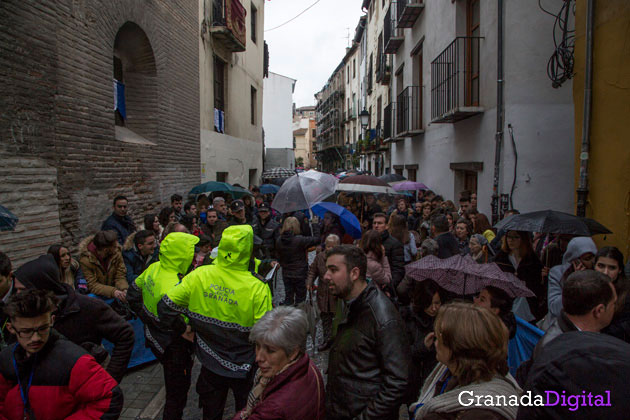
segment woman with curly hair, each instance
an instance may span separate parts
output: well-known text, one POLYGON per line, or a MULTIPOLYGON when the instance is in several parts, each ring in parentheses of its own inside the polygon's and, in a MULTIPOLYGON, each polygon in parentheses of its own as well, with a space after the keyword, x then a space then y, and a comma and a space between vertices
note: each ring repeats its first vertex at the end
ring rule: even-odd
POLYGON ((521 396, 522 390, 508 371, 507 359, 508 331, 499 317, 487 309, 470 303, 458 302, 445 305, 439 309, 434 326, 434 333, 429 333, 424 340, 428 346, 435 344, 436 356, 438 363, 424 383, 418 401, 410 406, 410 410, 416 420, 458 419, 463 420, 481 419, 494 420, 512 420, 516 418, 518 404, 499 403, 502 401, 513 401, 521 396), (496 404, 479 407, 474 404, 476 396, 491 397, 496 404), (471 399, 473 404, 467 404, 471 399))

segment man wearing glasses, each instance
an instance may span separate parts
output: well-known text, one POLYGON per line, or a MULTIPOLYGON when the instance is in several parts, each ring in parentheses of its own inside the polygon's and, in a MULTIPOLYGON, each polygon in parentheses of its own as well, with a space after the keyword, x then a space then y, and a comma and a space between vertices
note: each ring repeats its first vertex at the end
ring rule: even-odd
POLYGON ((69 418, 117 419, 122 409, 123 400, 122 393, 116 382, 85 350, 62 337, 52 329, 54 318, 52 313, 56 306, 56 299, 52 293, 44 290, 29 290, 11 297, 3 309, 8 316, 7 329, 16 336, 17 343, 5 348, 0 354, 0 418, 9 420, 36 419, 45 419, 58 420, 69 418))

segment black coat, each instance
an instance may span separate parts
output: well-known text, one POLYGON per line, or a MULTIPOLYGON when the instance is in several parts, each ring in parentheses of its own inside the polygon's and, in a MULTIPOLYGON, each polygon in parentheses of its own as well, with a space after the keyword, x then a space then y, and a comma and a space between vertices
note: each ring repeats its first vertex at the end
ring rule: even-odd
POLYGON ((279 237, 276 242, 276 251, 279 262, 282 268, 282 275, 286 278, 306 280, 308 269, 308 263, 307 250, 311 247, 318 245, 320 241, 319 232, 319 226, 313 225, 314 236, 309 236, 295 235, 290 232, 286 232, 279 237))
POLYGON ((265 223, 257 215, 257 222, 254 228, 254 234, 260 237, 263 242, 261 249, 265 259, 271 259, 276 258, 276 250, 275 248, 276 242, 280 236, 280 224, 270 216, 265 223))
POLYGON ((27 288, 32 289, 51 290, 60 300, 58 310, 54 313, 55 317, 54 328, 69 340, 89 350, 93 350, 94 345, 100 345, 104 338, 115 345, 106 371, 120 383, 126 370, 134 344, 134 332, 132 326, 127 322, 102 300, 78 294, 68 285, 59 282, 59 271, 53 256, 48 254, 25 264, 16 272, 16 276, 27 288))
POLYGON ((116 232, 118 236, 118 241, 122 247, 124 244, 128 236, 132 233, 136 231, 135 225, 132 219, 128 216, 121 217, 113 213, 102 223, 101 230, 112 230, 116 232))
MULTIPOLYGON (((531 395, 541 395, 545 398, 545 391, 554 391, 561 395, 566 390, 566 399, 569 404, 569 395, 578 395, 579 400, 586 396, 586 405, 580 405, 576 411, 569 411, 570 406, 561 406, 561 399, 556 406, 521 406, 518 411, 517 420, 548 419, 556 420, 571 419, 626 419, 630 410, 630 388, 627 383, 630 376, 630 345, 614 337, 599 333, 574 331, 563 333, 544 347, 542 354, 535 360, 524 388, 524 392, 531 391, 531 395), (606 391, 610 392, 610 406, 588 406, 588 395, 593 394, 592 402, 596 401, 596 395, 604 395, 603 403, 607 403, 606 391)), ((551 401, 556 400, 552 393, 551 401)))
POLYGON ((404 247, 402 243, 395 238, 391 236, 387 230, 386 230, 381 233, 381 241, 386 253, 390 267, 392 278, 392 285, 394 290, 402 280, 405 275, 404 247))
POLYGON ((436 237, 435 240, 439 245, 437 257, 441 259, 445 259, 460 254, 459 244, 455 236, 450 232, 443 232, 436 237))
POLYGON ((512 273, 525 282, 527 287, 537 296, 527 298, 530 309, 536 320, 542 319, 547 314, 547 283, 543 280, 541 272, 543 267, 537 256, 532 252, 520 261, 517 271, 509 260, 509 254, 502 250, 495 256, 494 261, 502 271, 512 273))
POLYGON ((401 307, 400 314, 405 324, 407 336, 410 344, 411 354, 411 362, 409 372, 409 385, 407 395, 405 402, 409 404, 417 401, 422 385, 437 363, 435 347, 433 346, 429 349, 425 348, 424 341, 425 337, 430 333, 434 331, 434 322, 435 318, 430 317, 424 313, 418 314, 414 311, 412 305, 401 307))
POLYGON ((410 359, 409 345, 404 328, 404 324, 394 305, 386 295, 371 281, 364 290, 350 305, 346 316, 340 322, 329 355, 326 410, 328 420, 357 418, 362 419, 398 419, 398 410, 405 397, 410 359))

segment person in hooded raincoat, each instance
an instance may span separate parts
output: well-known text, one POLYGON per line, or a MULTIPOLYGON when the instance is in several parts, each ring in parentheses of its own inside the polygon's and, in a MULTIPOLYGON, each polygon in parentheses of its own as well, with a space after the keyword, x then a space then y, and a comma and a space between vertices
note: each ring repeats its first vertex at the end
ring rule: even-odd
POLYGON ((145 334, 146 344, 163 365, 164 379, 166 391, 166 399, 163 419, 181 419, 183 411, 186 405, 188 390, 191 383, 194 347, 189 327, 183 335, 165 326, 158 316, 157 307, 158 303, 167 292, 180 283, 180 275, 185 274, 192 262, 195 250, 195 246, 199 241, 198 237, 190 234, 179 232, 173 232, 165 237, 161 244, 159 252, 159 261, 152 264, 139 276, 132 282, 128 291, 127 298, 131 307, 139 316, 145 325, 145 334))
POLYGON ((224 230, 218 249, 218 255, 212 264, 199 267, 184 277, 180 283, 167 292, 157 306, 158 318, 178 335, 186 332, 187 325, 181 315, 186 314, 190 320, 190 325, 195 333, 195 352, 202 365, 196 387, 203 412, 203 419, 221 419, 229 388, 233 391, 236 411, 243 409, 247 402, 247 396, 252 384, 255 358, 254 346, 249 340, 249 332, 254 325, 272 306, 271 292, 268 286, 252 274, 250 267, 254 239, 253 228, 249 225, 234 225, 224 230))

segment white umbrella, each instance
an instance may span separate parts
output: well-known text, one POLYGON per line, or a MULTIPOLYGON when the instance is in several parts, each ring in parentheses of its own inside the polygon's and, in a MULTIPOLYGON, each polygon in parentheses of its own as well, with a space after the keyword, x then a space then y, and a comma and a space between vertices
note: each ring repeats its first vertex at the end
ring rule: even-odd
POLYGON ((277 193, 271 205, 272 208, 282 213, 286 213, 294 211, 310 209, 314 204, 324 200, 335 193, 338 181, 334 176, 313 170, 309 170, 295 175, 286 180, 277 193))

